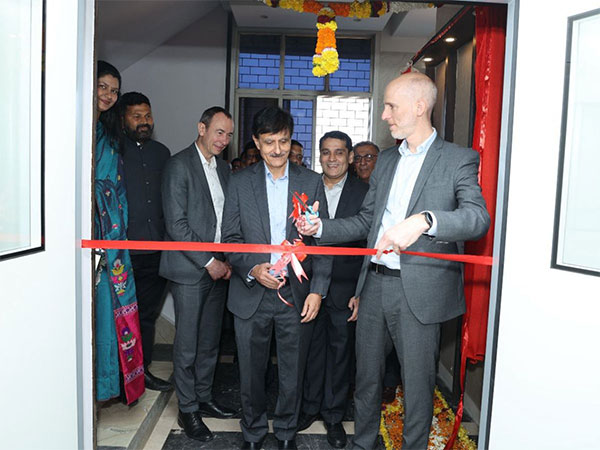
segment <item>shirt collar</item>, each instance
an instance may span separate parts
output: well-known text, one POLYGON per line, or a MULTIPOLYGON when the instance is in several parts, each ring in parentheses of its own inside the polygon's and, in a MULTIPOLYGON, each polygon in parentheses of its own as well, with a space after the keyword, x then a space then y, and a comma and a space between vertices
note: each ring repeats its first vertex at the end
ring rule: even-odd
POLYGON ((265 176, 267 180, 273 183, 274 183, 280 180, 287 180, 289 175, 289 161, 286 162, 286 165, 284 175, 276 180, 273 179, 273 176, 269 170, 265 162, 263 161, 264 166, 265 170, 265 176))
POLYGON ((433 131, 431 135, 422 143, 417 147, 417 151, 413 154, 408 147, 406 139, 399 145, 398 150, 401 155, 405 157, 407 156, 411 156, 424 155, 428 150, 433 142, 437 138, 437 133, 436 129, 432 127, 433 131))
POLYGON ((196 148, 201 159, 202 164, 205 165, 210 168, 216 168, 216 158, 214 155, 209 161, 205 158, 203 154, 199 148, 196 142, 194 142, 194 144, 196 148))
POLYGON ((324 181, 324 175, 323 178, 323 183, 324 187, 330 191, 336 189, 343 189, 344 186, 348 176, 348 172, 347 171, 342 180, 335 184, 330 188, 327 188, 327 186, 324 181))

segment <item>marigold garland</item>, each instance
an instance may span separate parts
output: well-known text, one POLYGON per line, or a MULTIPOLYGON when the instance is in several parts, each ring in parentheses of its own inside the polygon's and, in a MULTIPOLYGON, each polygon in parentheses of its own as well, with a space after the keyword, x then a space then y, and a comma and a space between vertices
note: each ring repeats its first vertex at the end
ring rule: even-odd
POLYGON ((346 3, 332 3, 328 6, 314 0, 261 0, 267 6, 293 10, 299 12, 304 12, 317 14, 317 42, 313 59, 313 74, 319 78, 335 72, 339 67, 339 56, 337 50, 335 33, 337 29, 336 16, 361 18, 379 17, 389 12, 389 1, 355 0, 350 4, 346 3))
MULTIPOLYGON (((400 388, 396 398, 391 404, 383 405, 380 426, 380 432, 383 438, 387 450, 400 450, 402 443, 402 438, 404 411, 403 404, 403 394, 400 388)), ((436 386, 434 396, 434 415, 430 432, 428 448, 432 450, 443 449, 452 431, 455 417, 453 412, 436 386)), ((476 444, 469 438, 465 429, 461 426, 459 430, 458 437, 453 446, 453 450, 476 450, 476 444)))

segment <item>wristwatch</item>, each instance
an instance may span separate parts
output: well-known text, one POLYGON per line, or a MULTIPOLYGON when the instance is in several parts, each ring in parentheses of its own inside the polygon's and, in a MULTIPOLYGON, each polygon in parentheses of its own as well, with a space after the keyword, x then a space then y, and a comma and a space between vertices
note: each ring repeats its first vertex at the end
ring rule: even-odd
POLYGON ((422 213, 429 227, 428 230, 431 229, 431 228, 433 224, 433 219, 431 213, 427 211, 422 212, 422 213))

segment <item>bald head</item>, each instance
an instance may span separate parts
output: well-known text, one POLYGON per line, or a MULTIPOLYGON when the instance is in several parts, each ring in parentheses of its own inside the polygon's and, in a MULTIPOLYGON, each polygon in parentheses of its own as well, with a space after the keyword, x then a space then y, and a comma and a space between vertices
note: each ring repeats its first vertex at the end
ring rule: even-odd
POLYGON ((421 100, 426 103, 428 112, 431 113, 437 98, 437 88, 432 80, 427 75, 417 72, 411 72, 402 75, 393 80, 388 84, 387 89, 394 90, 402 89, 414 100, 421 100))
POLYGON ((411 136, 417 138, 431 133, 431 113, 435 103, 437 94, 437 88, 431 79, 425 75, 417 72, 413 72, 402 75, 393 80, 387 85, 384 96, 384 110, 381 118, 388 123, 392 136, 397 139, 409 139, 411 136))

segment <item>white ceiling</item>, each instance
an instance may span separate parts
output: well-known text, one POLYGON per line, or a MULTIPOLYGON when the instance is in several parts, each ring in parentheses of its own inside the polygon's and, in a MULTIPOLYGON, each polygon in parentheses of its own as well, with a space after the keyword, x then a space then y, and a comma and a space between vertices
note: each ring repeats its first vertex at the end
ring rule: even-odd
MULTIPOLYGON (((237 26, 243 28, 289 30, 315 30, 315 14, 302 14, 294 11, 269 7, 257 0, 98 0, 97 27, 96 40, 98 57, 108 59, 122 71, 143 57, 215 8, 223 8, 231 11, 237 26)), ((379 18, 354 19, 341 17, 337 18, 339 32, 372 32, 383 31, 393 38, 430 38, 435 31, 436 8, 410 10, 404 13, 396 14, 389 13, 379 18)))
MULTIPOLYGON (((264 28, 273 29, 315 30, 316 16, 313 14, 307 14, 285 9, 269 7, 261 2, 255 0, 251 2, 245 2, 231 1, 230 6, 236 22, 239 27, 264 28)), ((392 14, 388 13, 379 18, 368 18, 355 20, 351 18, 341 17, 336 18, 339 31, 379 31, 383 30, 392 14)))

